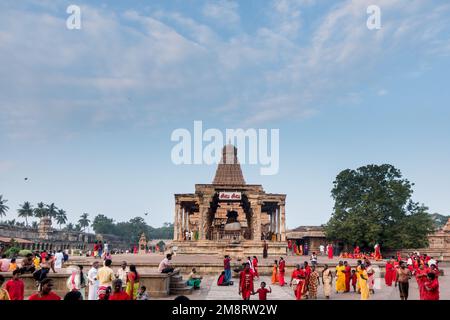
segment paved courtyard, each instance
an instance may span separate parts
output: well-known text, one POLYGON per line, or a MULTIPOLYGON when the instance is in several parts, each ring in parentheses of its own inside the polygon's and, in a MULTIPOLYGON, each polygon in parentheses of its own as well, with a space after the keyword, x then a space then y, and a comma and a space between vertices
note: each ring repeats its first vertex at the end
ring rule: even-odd
MULTIPOLYGON (((231 300, 242 299, 238 294, 238 288, 236 278, 234 286, 222 287, 217 286, 217 278, 212 276, 206 276, 202 283, 202 289, 193 292, 188 298, 195 300, 231 300)), ((271 285, 271 279, 267 276, 262 276, 259 281, 255 281, 255 289, 258 287, 261 281, 265 281, 272 289, 272 294, 267 295, 269 300, 290 300, 295 299, 293 291, 289 286, 280 287, 279 285, 271 285)), ((379 281, 380 286, 375 290, 375 294, 371 295, 370 299, 383 300, 400 300, 399 295, 398 288, 393 287, 387 287, 384 283, 384 278, 379 281)), ((450 278, 448 275, 440 277, 440 296, 442 300, 450 300, 450 278)), ((354 292, 337 294, 333 291, 330 299, 335 300, 360 300, 360 295, 354 292)), ((418 286, 414 278, 410 280, 410 300, 419 300, 418 286)), ((323 287, 319 285, 318 299, 322 300, 325 299, 323 292, 323 287)), ((444 268, 445 275, 450 272, 450 268, 444 268)), ((259 296, 255 295, 250 300, 257 300, 259 296)), ((285 278, 289 280, 290 275, 285 278)), ((168 299, 172 299, 175 297, 169 297, 168 299)))
MULTIPOLYGON (((242 299, 238 294, 238 279, 234 279, 234 286, 220 287, 216 285, 218 275, 204 275, 200 290, 193 291, 189 298, 195 300, 229 300, 242 299)), ((261 281, 265 281, 272 289, 272 294, 267 295, 269 300, 288 300, 295 299, 293 291, 289 286, 280 287, 279 285, 272 285, 270 276, 261 276, 259 280, 255 282, 255 289, 259 287, 261 281)), ((216 255, 178 255, 173 257, 173 262, 175 266, 194 262, 199 264, 218 263, 222 263, 222 258, 216 255)), ((152 264, 159 263, 164 256, 161 254, 148 254, 142 255, 129 254, 117 255, 112 257, 114 262, 126 260, 129 264, 133 263, 152 264)), ((371 295, 371 299, 384 300, 399 300, 398 288, 386 286, 383 278, 378 278, 375 284, 375 294, 371 295)), ((444 272, 444 276, 440 276, 440 293, 441 299, 450 300, 450 266, 442 263, 441 268, 444 272)), ((333 291, 330 299, 335 300, 360 300, 360 295, 354 292, 337 294, 333 291)), ((288 265, 294 265, 309 260, 309 256, 288 256, 286 259, 288 265)), ((419 300, 418 287, 414 278, 410 282, 410 300, 419 300)), ((332 265, 343 259, 336 257, 331 260, 324 256, 318 258, 318 264, 328 263, 332 265)), ((267 259, 260 258, 260 265, 265 264, 271 264, 276 257, 271 257, 267 259)), ((138 271, 142 272, 155 271, 155 267, 139 267, 138 271)), ((325 299, 323 292, 323 287, 319 285, 318 299, 325 299)), ((93 258, 79 257, 71 257, 71 259, 93 261, 93 258)), ((351 259, 347 259, 351 265, 355 265, 357 260, 351 259)), ((289 281, 291 275, 286 273, 285 280, 289 281)), ((175 296, 170 296, 162 299, 166 300, 175 298, 175 296)), ((257 294, 250 299, 257 300, 257 294)), ((183 278, 186 279, 187 275, 183 273, 183 278)), ((380 261, 379 264, 384 264, 384 261, 380 261)))

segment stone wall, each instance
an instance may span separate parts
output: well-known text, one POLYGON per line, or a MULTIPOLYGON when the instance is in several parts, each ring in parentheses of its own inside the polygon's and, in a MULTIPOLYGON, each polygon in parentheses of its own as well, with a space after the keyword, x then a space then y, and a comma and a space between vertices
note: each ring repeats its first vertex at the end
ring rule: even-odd
POLYGON ((21 244, 20 246, 25 249, 36 250, 80 249, 86 250, 90 244, 95 241, 95 235, 86 233, 71 231, 62 231, 55 229, 50 230, 45 238, 42 238, 39 234, 38 229, 4 225, 0 225, 0 236, 9 238, 24 239, 33 242, 29 244, 21 244))

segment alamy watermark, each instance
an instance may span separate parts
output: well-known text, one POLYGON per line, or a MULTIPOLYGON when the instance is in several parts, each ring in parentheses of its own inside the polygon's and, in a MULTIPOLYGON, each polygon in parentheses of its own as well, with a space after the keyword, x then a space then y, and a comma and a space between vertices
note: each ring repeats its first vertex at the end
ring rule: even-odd
POLYGON ((366 11, 369 16, 366 23, 368 29, 371 30, 377 30, 381 29, 381 10, 379 6, 375 5, 372 5, 368 6, 366 11))
MULTIPOLYGON (((279 169, 279 129, 257 129, 251 128, 246 130, 242 129, 226 129, 224 135, 221 130, 214 128, 210 128, 204 131, 202 121, 194 121, 193 134, 187 129, 183 128, 175 129, 171 135, 171 141, 178 142, 171 150, 171 160, 175 165, 206 164, 210 165, 220 163, 222 156, 222 150, 226 144, 231 144, 237 148, 237 158, 240 164, 260 165, 260 175, 274 175, 278 173, 279 169), (205 146, 202 143, 207 142, 205 146)), ((230 164, 234 163, 234 157, 231 155, 226 157, 226 164, 230 164)))
POLYGON ((81 9, 79 6, 75 5, 69 5, 66 10, 66 14, 70 14, 66 21, 66 25, 67 29, 72 30, 76 29, 77 30, 81 29, 81 9))

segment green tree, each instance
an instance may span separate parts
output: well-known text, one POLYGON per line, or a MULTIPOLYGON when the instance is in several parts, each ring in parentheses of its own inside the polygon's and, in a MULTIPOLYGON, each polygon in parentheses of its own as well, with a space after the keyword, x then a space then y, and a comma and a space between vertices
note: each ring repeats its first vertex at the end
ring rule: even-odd
POLYGON ((96 216, 95 216, 91 225, 93 229, 96 234, 115 234, 116 227, 113 219, 107 217, 104 215, 100 214, 96 216))
POLYGON ((38 229, 38 222, 34 221, 33 221, 31 225, 31 228, 36 229, 38 229))
POLYGON ((73 224, 72 223, 68 223, 65 228, 65 230, 69 231, 73 231, 75 228, 73 224))
POLYGON ((6 212, 10 209, 9 208, 5 203, 9 200, 4 199, 2 194, 1 196, 0 194, 0 219, 4 216, 6 216, 6 212))
POLYGON ((414 248, 427 246, 427 235, 434 230, 433 220, 426 212, 428 208, 412 201, 411 197, 413 192, 412 188, 413 184, 406 179, 402 178, 401 172, 392 165, 384 164, 382 165, 369 165, 353 170, 347 169, 337 175, 332 192, 332 196, 335 202, 333 215, 325 226, 326 236, 330 239, 339 240, 348 245, 358 245, 364 247, 372 247, 376 242, 387 248, 414 248))
POLYGON ((58 225, 60 225, 60 229, 62 229, 62 225, 66 223, 68 219, 67 220, 67 215, 65 210, 61 209, 59 209, 56 214, 56 218, 55 218, 58 225))
POLYGON ((83 213, 78 221, 78 223, 82 231, 85 232, 86 228, 89 227, 90 223, 90 220, 88 219, 89 215, 88 213, 83 213))
POLYGON ((28 217, 33 217, 34 214, 33 209, 31 204, 28 201, 23 203, 20 209, 18 209, 18 217, 24 218, 25 220, 26 226, 28 226, 28 220, 27 222, 28 217))

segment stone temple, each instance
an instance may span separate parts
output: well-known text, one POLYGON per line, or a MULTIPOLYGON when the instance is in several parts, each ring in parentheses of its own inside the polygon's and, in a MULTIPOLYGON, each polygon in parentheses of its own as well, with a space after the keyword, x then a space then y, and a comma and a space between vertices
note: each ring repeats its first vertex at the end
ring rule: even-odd
POLYGON ((268 244, 268 255, 285 255, 287 246, 286 237, 285 204, 286 195, 266 193, 261 185, 253 184, 246 184, 237 157, 237 148, 230 144, 223 147, 221 160, 217 168, 212 184, 195 184, 195 193, 181 194, 175 194, 175 212, 173 249, 178 253, 185 254, 214 254, 223 255, 228 254, 233 257, 243 257, 251 255, 262 255, 264 242, 268 244))

